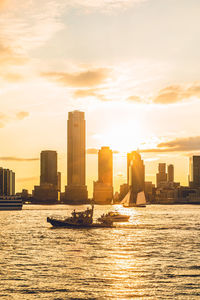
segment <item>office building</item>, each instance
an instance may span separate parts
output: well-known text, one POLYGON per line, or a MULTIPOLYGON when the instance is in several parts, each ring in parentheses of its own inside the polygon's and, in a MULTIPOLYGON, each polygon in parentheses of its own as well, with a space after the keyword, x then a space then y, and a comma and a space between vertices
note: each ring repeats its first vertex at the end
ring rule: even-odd
POLYGON ((67 185, 65 188, 65 201, 71 203, 82 203, 86 202, 88 197, 87 186, 85 185, 86 169, 86 156, 85 127, 85 123, 84 112, 77 111, 73 111, 68 113, 68 125, 67 148, 67 185))
POLYGON ((173 183, 174 181, 174 166, 171 164, 169 165, 168 166, 167 181, 173 183))
POLYGON ((127 183, 132 189, 133 194, 136 194, 141 191, 144 191, 145 173, 145 168, 142 158, 141 160, 141 156, 137 151, 133 151, 133 152, 127 154, 127 183))
POLYGON ((189 183, 192 188, 195 188, 200 187, 200 156, 191 156, 189 162, 189 183))
POLYGON ((57 161, 57 152, 52 150, 46 150, 41 152, 40 157, 40 185, 38 186, 34 186, 33 195, 33 203, 44 204, 51 204, 56 203, 59 199, 58 182, 57 161))
POLYGON ((94 182, 93 191, 93 198, 95 203, 102 204, 110 204, 113 198, 113 155, 112 150, 108 147, 103 147, 99 150, 98 155, 98 181, 94 182))
POLYGON ((158 188, 162 187, 162 186, 166 185, 167 181, 166 165, 165 163, 159 163, 158 168, 158 173, 156 175, 156 184, 158 188))
POLYGON ((0 168, 0 196, 4 195, 4 169, 2 168, 0 168))
POLYGON ((6 196, 15 195, 15 174, 12 170, 0 168, 0 195, 3 196, 3 195, 6 196))
POLYGON ((42 151, 40 157, 40 185, 45 184, 51 184, 55 186, 57 186, 57 151, 47 150, 46 151, 42 151))
POLYGON ((60 193, 61 191, 61 172, 58 172, 57 175, 57 189, 60 193))

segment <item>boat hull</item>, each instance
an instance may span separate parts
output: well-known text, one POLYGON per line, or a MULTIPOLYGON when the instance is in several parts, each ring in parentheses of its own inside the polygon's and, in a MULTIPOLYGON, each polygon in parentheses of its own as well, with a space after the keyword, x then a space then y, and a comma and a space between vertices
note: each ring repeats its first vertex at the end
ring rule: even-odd
POLYGON ((139 205, 135 204, 130 204, 129 206, 124 205, 122 206, 128 208, 131 207, 135 207, 144 208, 147 206, 144 204, 139 205))
POLYGON ((48 216, 47 221, 48 222, 54 227, 72 228, 110 228, 114 227, 113 225, 103 224, 98 223, 86 224, 75 224, 60 220, 55 219, 53 218, 49 218, 48 216))
POLYGON ((23 202, 22 204, 22 199, 16 198, 11 196, 7 196, 7 197, 0 198, 0 211, 9 211, 18 210, 22 210, 23 202))

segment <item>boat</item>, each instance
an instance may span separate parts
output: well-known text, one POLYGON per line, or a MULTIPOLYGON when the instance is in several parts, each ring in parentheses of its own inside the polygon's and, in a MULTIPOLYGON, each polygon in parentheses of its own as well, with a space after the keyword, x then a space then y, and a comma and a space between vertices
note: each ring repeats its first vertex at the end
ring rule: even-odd
POLYGON ((76 228, 109 228, 113 227, 113 223, 110 219, 100 221, 96 223, 93 222, 93 218, 94 206, 93 204, 91 209, 87 208, 85 211, 81 212, 76 212, 74 209, 72 213, 71 212, 71 217, 68 217, 64 219, 53 217, 47 217, 47 222, 48 222, 54 227, 76 228))
POLYGON ((23 203, 21 197, 17 196, 0 196, 0 211, 5 211, 22 210, 23 203))
POLYGON ((138 192, 135 196, 132 192, 131 189, 130 189, 126 196, 124 198, 121 202, 121 204, 125 207, 146 207, 146 200, 144 191, 142 191, 138 192))
POLYGON ((106 214, 103 214, 99 219, 98 217, 98 221, 100 221, 100 222, 106 219, 108 219, 112 221, 113 223, 116 222, 128 222, 130 217, 131 216, 125 215, 123 215, 116 211, 111 211, 106 214))

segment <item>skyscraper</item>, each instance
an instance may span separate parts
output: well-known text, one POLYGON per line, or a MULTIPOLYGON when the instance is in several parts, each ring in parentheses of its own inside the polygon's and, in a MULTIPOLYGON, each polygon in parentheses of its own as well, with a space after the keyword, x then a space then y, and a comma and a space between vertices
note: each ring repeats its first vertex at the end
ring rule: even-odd
POLYGON ((55 186, 57 186, 57 153, 56 151, 48 150, 44 150, 46 151, 42 151, 40 157, 40 184, 47 184, 45 183, 51 184, 55 186))
POLYGON ((166 185, 167 181, 166 165, 165 163, 159 163, 158 168, 158 173, 156 175, 156 184, 158 188, 164 185, 166 185))
POLYGON ((168 179, 167 177, 168 182, 174 182, 174 167, 171 163, 169 166, 168 164, 168 173, 167 175, 168 179))
POLYGON ((189 167, 189 173, 190 171, 189 178, 190 186, 196 188, 196 187, 200 187, 200 156, 192 156, 191 158, 190 156, 189 167))
POLYGON ((4 169, 2 168, 0 168, 0 196, 4 195, 4 169))
POLYGON ((94 183, 94 191, 93 196, 95 203, 102 204, 110 204, 113 197, 113 155, 112 150, 108 147, 103 147, 99 150, 98 155, 98 181, 94 183))
POLYGON ((136 194, 141 191, 144 191, 145 173, 145 168, 142 158, 141 160, 141 155, 136 151, 132 151, 132 152, 127 154, 127 181, 128 185, 132 187, 132 190, 133 194, 136 194))
POLYGON ((103 147, 99 150, 98 155, 98 181, 108 185, 111 186, 113 185, 113 155, 112 150, 108 147, 103 147))
POLYGON ((84 112, 77 111, 73 111, 68 113, 68 126, 67 149, 67 185, 65 189, 65 198, 67 202, 84 202, 88 199, 87 187, 85 184, 85 172, 86 174, 85 167, 86 156, 85 133, 85 123, 84 112))

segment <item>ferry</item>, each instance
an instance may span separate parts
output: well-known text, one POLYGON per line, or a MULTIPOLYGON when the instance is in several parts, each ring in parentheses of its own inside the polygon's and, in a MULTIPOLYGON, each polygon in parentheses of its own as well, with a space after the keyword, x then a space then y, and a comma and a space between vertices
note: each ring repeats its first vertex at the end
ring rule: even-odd
POLYGON ((21 197, 17 196, 0 196, 0 211, 5 211, 5 210, 9 211, 14 210, 22 210, 22 207, 23 205, 21 197))

